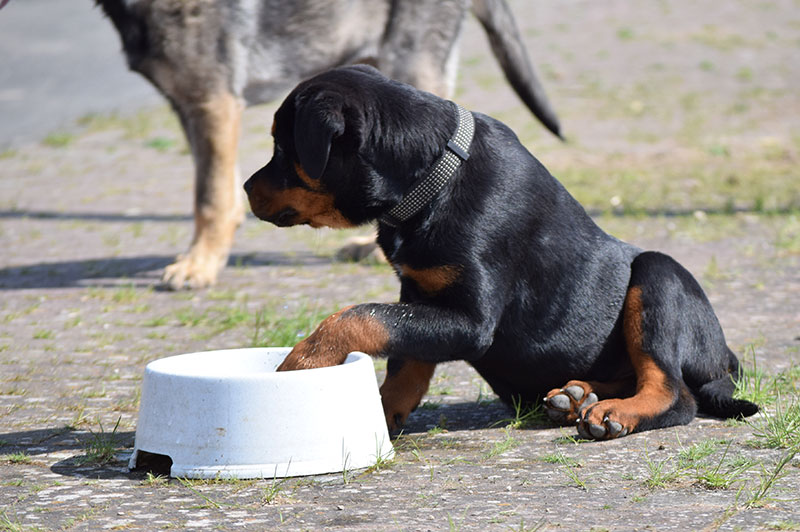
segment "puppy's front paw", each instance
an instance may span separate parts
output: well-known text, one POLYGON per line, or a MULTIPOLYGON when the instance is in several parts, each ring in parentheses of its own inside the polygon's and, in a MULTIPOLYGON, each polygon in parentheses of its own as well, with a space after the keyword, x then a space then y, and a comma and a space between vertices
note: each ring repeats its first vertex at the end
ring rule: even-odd
POLYGON ((347 354, 325 351, 321 354, 317 347, 316 343, 307 341, 297 344, 278 367, 276 371, 289 371, 327 367, 342 364, 346 358, 347 354))
POLYGON ((397 401, 396 397, 387 400, 387 397, 382 396, 382 401, 387 427, 390 432, 397 432, 402 428, 410 414, 418 405, 413 399, 402 401, 404 400, 397 401))

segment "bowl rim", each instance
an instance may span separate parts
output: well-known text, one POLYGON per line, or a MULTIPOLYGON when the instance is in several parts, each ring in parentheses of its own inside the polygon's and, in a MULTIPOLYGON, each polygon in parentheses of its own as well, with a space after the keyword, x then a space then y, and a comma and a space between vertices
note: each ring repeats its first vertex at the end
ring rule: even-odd
POLYGON ((185 361, 189 362, 193 357, 205 357, 222 354, 235 354, 243 355, 247 352, 263 351, 269 353, 285 351, 285 357, 293 348, 282 346, 235 348, 192 352, 179 354, 153 360, 146 365, 145 372, 154 376, 196 380, 198 381, 211 380, 215 381, 224 380, 249 381, 256 380, 269 380, 284 381, 294 379, 306 378, 311 376, 320 377, 327 376, 332 377, 329 373, 351 371, 359 365, 368 361, 372 363, 370 355, 357 351, 350 352, 343 363, 335 366, 290 371, 286 372, 264 371, 220 372, 216 373, 175 371, 173 365, 185 361), (346 369, 351 366, 350 370, 346 369))

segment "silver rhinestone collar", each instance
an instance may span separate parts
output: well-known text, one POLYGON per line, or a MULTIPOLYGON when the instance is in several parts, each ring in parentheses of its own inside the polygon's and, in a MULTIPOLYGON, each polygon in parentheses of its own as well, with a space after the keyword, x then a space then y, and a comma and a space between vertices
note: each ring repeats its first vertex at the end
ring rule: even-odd
POLYGON ((397 227, 416 214, 433 199, 455 173, 461 164, 469 158, 469 150, 474 133, 475 126, 472 113, 457 104, 453 103, 456 108, 458 120, 456 131, 448 142, 445 151, 432 166, 430 171, 425 177, 418 181, 399 203, 379 218, 379 222, 393 227, 397 227))

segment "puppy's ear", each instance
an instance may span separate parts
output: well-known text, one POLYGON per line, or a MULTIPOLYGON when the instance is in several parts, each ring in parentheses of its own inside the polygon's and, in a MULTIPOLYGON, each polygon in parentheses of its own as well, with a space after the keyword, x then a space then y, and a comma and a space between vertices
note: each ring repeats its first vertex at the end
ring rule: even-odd
POLYGON ((295 147, 300 163, 310 178, 319 179, 323 173, 327 164, 332 140, 344 133, 345 125, 342 95, 330 92, 321 92, 302 99, 298 99, 295 111, 294 133, 295 147))

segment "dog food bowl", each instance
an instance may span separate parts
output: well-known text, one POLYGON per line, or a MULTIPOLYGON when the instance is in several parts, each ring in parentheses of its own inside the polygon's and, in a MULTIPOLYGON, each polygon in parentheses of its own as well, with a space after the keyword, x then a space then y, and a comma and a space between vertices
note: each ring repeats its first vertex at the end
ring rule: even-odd
POLYGON ((371 357, 357 352, 349 354, 344 364, 332 367, 285 372, 275 372, 291 348, 248 348, 193 353, 156 360, 146 365, 133 453, 128 466, 134 470, 141 452, 168 456, 172 461, 170 472, 171 477, 199 478, 269 478, 321 474, 368 467, 394 454, 386 426, 371 357))

